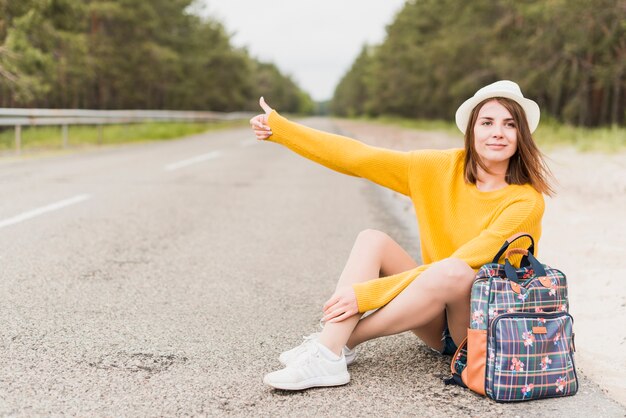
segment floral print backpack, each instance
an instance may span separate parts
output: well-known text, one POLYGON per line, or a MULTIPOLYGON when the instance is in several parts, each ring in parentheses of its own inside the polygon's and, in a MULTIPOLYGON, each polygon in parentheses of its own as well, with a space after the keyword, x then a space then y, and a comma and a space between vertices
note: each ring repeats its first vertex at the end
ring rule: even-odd
POLYGON ((471 292, 471 322, 467 337, 458 349, 451 363, 452 378, 446 380, 446 384, 458 384, 499 402, 520 401, 574 395, 579 387, 573 357, 575 349, 572 327, 573 319, 568 312, 566 277, 561 271, 540 263, 534 256, 534 240, 529 234, 521 233, 508 239, 497 253, 492 262, 481 267, 476 276, 471 292), (532 243, 527 250, 519 248, 507 249, 512 242, 523 237, 528 237, 532 243), (515 254, 522 254, 520 268, 515 268, 508 258, 515 254), (505 264, 497 263, 504 254, 505 264))

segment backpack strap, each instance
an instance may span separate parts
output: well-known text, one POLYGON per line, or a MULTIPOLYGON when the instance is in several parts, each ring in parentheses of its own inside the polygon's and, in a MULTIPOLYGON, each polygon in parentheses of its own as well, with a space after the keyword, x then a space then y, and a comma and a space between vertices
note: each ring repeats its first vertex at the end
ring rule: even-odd
MULTIPOLYGON (((530 234, 523 232, 516 234, 507 239, 495 256, 492 263, 498 263, 500 259, 504 253, 509 247, 513 242, 523 237, 527 237, 531 240, 531 244, 528 248, 528 253, 534 254, 535 244, 533 237, 530 234)), ((528 260, 526 256, 523 257, 521 265, 528 265, 528 260)))
POLYGON ((467 388, 460 375, 456 374, 454 374, 449 378, 443 379, 444 384, 447 385, 456 385, 460 386, 464 388, 467 388))
MULTIPOLYGON (((506 278, 515 282, 519 283, 516 269, 512 265, 509 260, 508 256, 514 254, 522 254, 526 253, 525 257, 527 257, 528 262, 530 266, 532 266, 534 272, 534 276, 538 277, 542 277, 547 275, 544 266, 534 257, 532 253, 522 249, 511 249, 506 252, 505 259, 504 269, 506 278)), ((522 262, 521 267, 523 264, 523 260, 522 262)))
MULTIPOLYGON (((461 354, 461 350, 467 350, 467 336, 459 346, 456 351, 452 358, 450 367, 452 376, 443 380, 445 385, 457 385, 462 387, 467 388, 466 384, 463 381, 461 374, 458 373, 455 367, 455 363, 457 362, 458 358, 461 354)), ((468 358, 465 358, 466 363, 468 358)))
POLYGON ((510 256, 515 254, 519 254, 523 255, 528 256, 529 252, 527 249, 519 248, 513 248, 506 250, 506 252, 504 254, 505 259, 508 258, 510 258, 510 256))

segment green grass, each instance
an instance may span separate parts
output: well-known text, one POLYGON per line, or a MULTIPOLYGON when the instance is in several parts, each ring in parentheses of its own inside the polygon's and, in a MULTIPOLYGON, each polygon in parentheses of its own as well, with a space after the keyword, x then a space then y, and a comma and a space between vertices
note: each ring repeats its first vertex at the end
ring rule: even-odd
POLYGON ((585 128, 562 124, 552 121, 542 121, 534 136, 540 146, 550 149, 565 146, 571 146, 580 151, 585 152, 589 151, 604 152, 608 153, 613 152, 626 151, 626 127, 620 126, 597 128, 585 128))
MULTIPOLYGON (((532 135, 542 149, 551 149, 559 147, 571 147, 584 152, 615 152, 626 151, 626 127, 620 126, 597 128, 589 128, 577 127, 560 123, 548 118, 543 118, 537 131, 532 135)), ((440 120, 423 120, 384 116, 375 118, 360 117, 351 119, 363 121, 387 124, 404 128, 431 131, 441 131, 456 136, 461 134, 454 123, 440 120)))
MULTIPOLYGON (((69 126, 68 133, 69 147, 82 146, 107 145, 173 139, 219 129, 225 129, 230 127, 247 125, 247 121, 219 121, 221 122, 203 123, 156 122, 122 125, 102 125, 102 143, 98 143, 100 135, 98 127, 94 126, 75 125, 69 126)), ((63 149, 61 126, 45 126, 43 127, 23 127, 21 136, 22 140, 22 150, 48 150, 63 149)), ((14 127, 8 127, 0 132, 0 151, 15 149, 15 132, 14 127)))

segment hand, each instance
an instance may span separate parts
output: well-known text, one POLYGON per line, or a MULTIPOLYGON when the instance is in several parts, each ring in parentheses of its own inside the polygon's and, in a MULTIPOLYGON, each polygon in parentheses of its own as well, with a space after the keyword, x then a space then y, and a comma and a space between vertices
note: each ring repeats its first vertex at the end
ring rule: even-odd
POLYGON ((355 293, 351 286, 345 286, 336 290, 332 297, 324 304, 323 308, 324 316, 321 321, 334 323, 342 321, 358 313, 358 306, 355 293))
POLYGON ((268 117, 273 109, 265 102, 263 97, 261 97, 259 103, 261 107, 265 112, 265 114, 261 114, 254 117, 250 120, 250 124, 258 140, 265 140, 271 136, 272 134, 271 130, 268 124, 268 117))

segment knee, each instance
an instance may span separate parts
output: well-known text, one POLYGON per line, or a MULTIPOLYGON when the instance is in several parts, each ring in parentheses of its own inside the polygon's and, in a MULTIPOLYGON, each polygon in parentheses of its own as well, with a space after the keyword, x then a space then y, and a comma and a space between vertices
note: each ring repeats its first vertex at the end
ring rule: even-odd
POLYGON ((357 238, 357 242, 360 243, 370 245, 381 245, 379 246, 385 245, 386 242, 391 239, 387 234, 381 231, 373 229, 365 229, 358 234, 357 238))
POLYGON ((463 260, 455 258, 450 258, 439 261, 437 264, 440 271, 440 278, 441 282, 440 284, 450 289, 457 289, 460 291, 465 292, 470 289, 474 281, 475 273, 473 269, 463 260))

